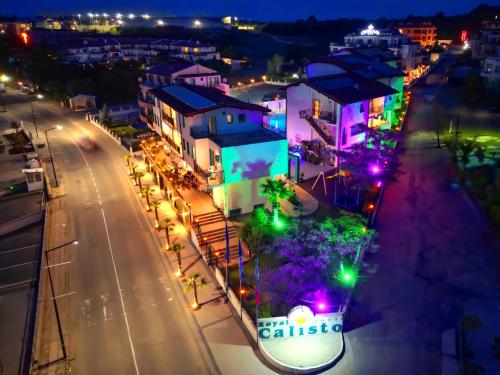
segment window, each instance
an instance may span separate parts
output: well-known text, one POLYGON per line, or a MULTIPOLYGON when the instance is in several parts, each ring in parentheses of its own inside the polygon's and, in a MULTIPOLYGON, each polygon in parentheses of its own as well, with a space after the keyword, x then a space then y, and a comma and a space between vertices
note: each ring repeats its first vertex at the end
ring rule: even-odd
POLYGON ((320 101, 317 99, 313 99, 313 104, 312 117, 316 119, 320 118, 319 117, 320 111, 320 101))
POLYGON ((360 104, 360 108, 359 112, 362 113, 364 113, 364 106, 362 101, 360 104))
POLYGON ((358 124, 354 125, 350 128, 351 137, 364 133, 365 133, 366 129, 366 127, 363 122, 358 124))
POLYGON ((214 153, 211 148, 210 150, 209 148, 209 154, 210 166, 213 166, 215 163, 215 158, 214 153))
POLYGON ((195 148, 193 143, 191 146, 191 155, 194 160, 196 157, 195 152, 195 148))
POLYGON ((182 139, 182 150, 185 151, 186 151, 186 144, 184 139, 182 139))
POLYGON ((238 121, 239 123, 243 123, 246 122, 246 114, 242 113, 238 114, 238 121))
POLYGON ((227 114, 226 119, 227 119, 227 123, 229 124, 233 123, 233 115, 231 114, 227 114))
POLYGON ((347 141, 347 136, 346 129, 344 128, 342 128, 342 136, 341 141, 342 145, 345 145, 347 141))
POLYGON ((215 135, 217 132, 216 116, 210 116, 209 119, 209 132, 211 135, 215 135))

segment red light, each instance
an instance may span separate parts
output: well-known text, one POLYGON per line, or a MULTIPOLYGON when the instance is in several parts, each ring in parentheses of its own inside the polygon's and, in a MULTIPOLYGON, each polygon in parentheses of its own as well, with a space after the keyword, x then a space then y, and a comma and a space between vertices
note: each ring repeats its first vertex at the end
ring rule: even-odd
POLYGON ((368 207, 369 210, 373 210, 375 208, 374 204, 369 204, 368 207))
POLYGON ((26 32, 22 32, 18 35, 20 35, 20 37, 25 45, 28 45, 29 43, 29 36, 26 32))
POLYGON ((464 31, 461 31, 461 35, 460 38, 461 42, 465 42, 468 38, 467 39, 468 34, 466 30, 462 30, 464 31))

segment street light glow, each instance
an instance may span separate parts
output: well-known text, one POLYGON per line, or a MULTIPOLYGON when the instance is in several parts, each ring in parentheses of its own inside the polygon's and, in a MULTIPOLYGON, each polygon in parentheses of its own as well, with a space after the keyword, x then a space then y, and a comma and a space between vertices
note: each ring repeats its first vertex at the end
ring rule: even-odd
POLYGON ((56 129, 58 130, 62 130, 63 128, 64 127, 60 125, 56 125, 56 129))
POLYGON ((116 16, 116 18, 120 19, 121 18, 124 16, 120 13, 117 13, 116 16))
POLYGON ((131 12, 128 16, 129 19, 134 19, 135 17, 136 16, 132 13, 131 12))
POLYGON ((42 99, 45 97, 41 94, 37 94, 36 96, 38 99, 42 99))
POLYGON ((157 23, 159 26, 163 26, 164 25, 164 21, 160 20, 158 20, 157 23))
POLYGON ((151 18, 149 14, 145 14, 141 16, 145 19, 150 19, 151 18))
POLYGON ((196 27, 200 27, 201 26, 201 22, 199 20, 195 20, 194 22, 194 26, 196 27))

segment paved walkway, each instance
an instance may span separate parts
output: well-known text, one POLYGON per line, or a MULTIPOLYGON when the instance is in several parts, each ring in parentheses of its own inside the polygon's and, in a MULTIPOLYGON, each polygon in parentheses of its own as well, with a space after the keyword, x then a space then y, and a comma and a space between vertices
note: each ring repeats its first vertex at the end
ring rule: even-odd
MULTIPOLYGON (((490 309, 500 305, 500 288, 498 282, 498 245, 484 219, 464 190, 454 190, 451 185, 459 180, 450 165, 448 151, 436 148, 432 106, 424 102, 423 96, 435 93, 441 82, 445 66, 441 65, 428 77, 427 86, 415 89, 401 159, 403 173, 395 184, 387 186, 378 221, 381 246, 380 252, 368 260, 380 264, 378 273, 365 282, 361 281, 353 299, 352 320, 358 327, 347 333, 346 355, 337 367, 338 374, 423 374, 441 374, 441 332, 457 326, 463 314, 467 313, 469 301, 480 300, 483 306, 490 309)), ((481 363, 481 357, 476 362, 481 363)))

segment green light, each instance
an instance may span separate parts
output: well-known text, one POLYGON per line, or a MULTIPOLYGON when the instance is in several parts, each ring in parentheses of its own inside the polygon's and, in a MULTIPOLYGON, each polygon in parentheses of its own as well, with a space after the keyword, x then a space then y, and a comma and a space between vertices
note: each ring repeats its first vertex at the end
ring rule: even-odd
POLYGON ((339 277, 340 282, 346 286, 353 287, 356 280, 356 271, 352 269, 344 267, 342 263, 341 266, 340 270, 339 277))

